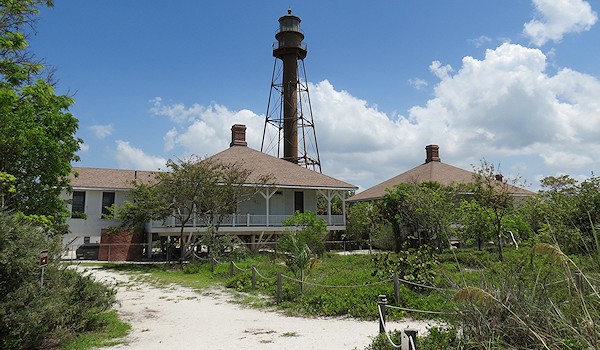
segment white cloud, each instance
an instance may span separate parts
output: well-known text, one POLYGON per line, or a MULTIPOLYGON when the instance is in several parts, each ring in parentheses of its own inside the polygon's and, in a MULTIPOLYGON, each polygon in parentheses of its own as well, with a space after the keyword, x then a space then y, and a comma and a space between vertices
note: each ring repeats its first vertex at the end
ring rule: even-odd
POLYGON ((540 154, 546 164, 554 168, 565 170, 575 169, 579 168, 584 167, 593 163, 593 157, 590 156, 590 154, 576 154, 565 152, 557 151, 552 152, 540 154))
POLYGON ((418 78, 412 78, 408 80, 408 81, 411 86, 415 87, 416 90, 421 90, 428 86, 428 82, 426 80, 418 78))
POLYGON ((177 136, 177 130, 174 128, 167 132, 163 138, 165 142, 165 146, 164 147, 165 151, 171 151, 175 146, 176 141, 175 140, 177 136))
MULTIPOLYGON (((467 169, 484 158, 492 162, 502 161, 502 168, 508 172, 523 176, 531 181, 546 175, 569 171, 574 176, 588 174, 599 165, 592 155, 600 153, 600 82, 597 78, 564 68, 551 76, 546 70, 547 58, 541 50, 505 43, 495 49, 486 50, 484 58, 464 57, 458 70, 436 61, 430 65, 431 72, 440 80, 433 89, 433 97, 423 105, 412 107, 406 115, 393 118, 347 91, 339 91, 327 80, 309 86, 323 170, 326 174, 367 188, 422 163, 425 157, 425 145, 439 144, 442 161, 467 169)), ((238 123, 247 125, 248 146, 259 150, 265 117, 248 110, 233 111, 221 105, 163 105, 161 100, 153 100, 156 111, 175 111, 172 120, 178 124, 163 135, 167 151, 177 150, 182 157, 191 155, 209 156, 229 147, 231 125, 238 123)), ((121 165, 132 164, 139 168, 155 168, 164 165, 164 158, 150 156, 122 141, 119 148, 121 165)))
POLYGON ((202 106, 198 104, 194 104, 190 107, 186 107, 183 104, 179 103, 168 105, 163 104, 161 97, 156 97, 148 102, 152 103, 150 110, 150 112, 155 115, 168 117, 171 120, 179 124, 181 124, 192 121, 199 117, 206 111, 206 107, 202 106))
POLYGON ((536 11, 536 18, 525 24, 523 32, 531 41, 534 45, 541 46, 550 41, 559 42, 565 34, 572 33, 577 33, 589 30, 597 21, 597 14, 592 9, 589 3, 583 0, 532 0, 536 11))
POLYGON ((442 66, 440 61, 433 61, 430 66, 429 68, 432 73, 434 73, 434 75, 440 79, 443 79, 447 77, 453 70, 453 68, 449 65, 442 66))
POLYGON ((410 114, 416 121, 420 134, 430 129, 442 145, 442 157, 449 150, 452 158, 473 163, 483 157, 532 157, 541 161, 549 169, 574 169, 593 166, 590 156, 600 150, 600 141, 595 137, 600 131, 600 81, 592 76, 564 69, 551 77, 546 71, 546 56, 539 50, 512 44, 504 44, 493 50, 487 50, 484 59, 480 60, 470 57, 465 57, 459 70, 453 75, 442 75, 439 84, 435 87, 434 96, 425 106, 412 107, 410 114))
POLYGON ((472 43, 474 46, 478 48, 492 41, 492 39, 484 35, 482 35, 477 38, 473 39, 469 39, 468 42, 472 43))
POLYGON ((85 153, 88 152, 90 148, 89 144, 83 143, 81 143, 80 146, 80 150, 77 152, 81 153, 85 153))
POLYGON ((265 116, 260 116, 248 110, 232 111, 225 107, 217 104, 206 106, 195 104, 189 107, 182 104, 164 105, 158 97, 152 101, 154 110, 163 113, 179 124, 178 128, 171 129, 164 135, 165 145, 165 150, 170 151, 178 147, 183 156, 192 154, 202 157, 212 155, 223 150, 228 147, 231 140, 231 126, 235 124, 243 124, 247 126, 246 138, 250 147, 260 149, 265 116))
POLYGON ((120 140, 116 141, 116 152, 115 156, 120 167, 123 168, 145 170, 156 170, 165 168, 166 159, 158 156, 153 156, 145 154, 141 149, 131 146, 129 142, 120 140))
POLYGON ((112 124, 109 124, 105 125, 93 125, 88 128, 94 133, 97 138, 102 139, 103 139, 109 136, 113 133, 114 129, 113 125, 112 124))

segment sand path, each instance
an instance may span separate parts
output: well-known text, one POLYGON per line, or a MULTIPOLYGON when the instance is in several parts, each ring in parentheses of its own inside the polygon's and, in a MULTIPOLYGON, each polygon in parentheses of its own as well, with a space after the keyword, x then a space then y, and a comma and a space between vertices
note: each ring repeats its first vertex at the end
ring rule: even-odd
MULTIPOLYGON (((217 291, 199 293, 191 289, 179 286, 173 286, 166 288, 157 288, 143 282, 131 281, 127 275, 99 269, 87 269, 96 279, 116 286, 118 304, 116 309, 123 319, 132 325, 132 331, 125 339, 125 344, 102 349, 208 349, 212 350, 227 349, 254 349, 258 350, 283 349, 364 349, 378 333, 378 322, 333 318, 311 318, 289 317, 277 312, 262 311, 243 307, 230 302, 232 296, 225 291, 217 291)), ((424 332, 428 326, 428 322, 418 321, 388 323, 388 329, 401 329, 409 327, 424 332)))

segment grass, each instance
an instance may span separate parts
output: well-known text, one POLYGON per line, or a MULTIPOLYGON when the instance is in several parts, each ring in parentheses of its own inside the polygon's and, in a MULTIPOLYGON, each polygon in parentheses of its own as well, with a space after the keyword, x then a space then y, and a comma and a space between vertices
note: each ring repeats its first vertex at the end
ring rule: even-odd
MULTIPOLYGON (((373 320, 378 317, 376 305, 377 295, 386 294, 391 304, 411 308, 439 311, 450 309, 449 296, 440 292, 420 292, 401 285, 401 297, 399 301, 393 301, 394 289, 392 281, 381 283, 385 278, 371 276, 373 265, 370 255, 341 255, 328 253, 315 265, 305 280, 310 283, 331 286, 356 286, 352 288, 328 288, 305 285, 301 294, 298 282, 284 278, 282 293, 283 298, 281 304, 274 303, 277 292, 276 276, 279 271, 292 278, 294 277, 279 260, 265 255, 253 256, 243 261, 236 262, 235 276, 229 276, 229 263, 216 264, 214 272, 210 272, 210 263, 192 263, 185 265, 147 264, 103 264, 101 268, 132 274, 136 280, 147 282, 159 287, 166 288, 174 284, 189 287, 199 291, 215 287, 227 287, 234 292, 234 300, 241 305, 258 308, 277 308, 291 315, 308 316, 347 316, 363 319, 373 320), (251 266, 257 267, 256 288, 252 289, 251 266)), ((399 319, 405 316, 405 312, 390 309, 389 319, 399 319)))
POLYGON ((60 350, 83 350, 116 345, 123 343, 122 338, 126 336, 131 329, 130 325, 120 320, 116 311, 112 310, 100 314, 98 316, 100 320, 104 325, 100 330, 93 332, 88 332, 80 335, 62 346, 60 350))
MULTIPOLYGON (((435 267, 436 277, 431 281, 432 285, 450 289, 446 291, 428 290, 401 285, 399 301, 394 300, 393 283, 381 277, 372 276, 374 265, 369 255, 340 255, 328 253, 314 265, 306 279, 310 283, 332 286, 356 286, 352 288, 328 288, 317 286, 305 285, 301 293, 298 283, 288 278, 283 279, 282 302, 275 304, 277 290, 276 275, 280 272, 293 277, 280 260, 264 255, 252 256, 245 260, 236 262, 235 276, 229 276, 229 263, 216 264, 212 273, 208 263, 192 263, 181 266, 161 264, 147 265, 125 264, 103 264, 101 268, 132 274, 136 279, 164 288, 172 288, 176 285, 186 286, 199 291, 205 291, 215 287, 227 287, 234 292, 236 302, 248 307, 278 309, 290 314, 305 316, 349 316, 361 319, 375 320, 377 316, 376 300, 379 294, 387 295, 390 304, 413 309, 436 311, 454 311, 457 307, 452 298, 458 289, 467 286, 483 290, 495 290, 512 285, 511 293, 525 293, 518 299, 524 302, 528 295, 532 294, 535 285, 540 283, 548 285, 545 290, 561 305, 570 299, 570 294, 563 292, 561 285, 553 283, 564 279, 564 272, 560 264, 551 263, 539 257, 531 264, 531 248, 523 247, 518 250, 506 248, 504 263, 496 262, 496 251, 464 249, 437 254, 440 264, 435 267), (251 266, 256 266, 256 288, 252 288, 251 266)), ((431 337, 431 345, 426 349, 438 349, 436 343, 450 344, 455 340, 454 329, 442 330, 431 337)), ((444 317, 450 323, 453 317, 417 314, 388 309, 388 320, 399 319, 407 316, 418 318, 444 317)), ((595 271, 593 261, 586 257, 573 257, 586 272, 595 271)), ((292 333, 281 336, 298 336, 292 333)), ((497 300, 507 300, 508 295, 497 300)), ((484 321, 475 320, 478 325, 484 321)), ((516 314, 507 315, 514 318, 516 314)), ((525 317, 518 315, 517 319, 525 317)))

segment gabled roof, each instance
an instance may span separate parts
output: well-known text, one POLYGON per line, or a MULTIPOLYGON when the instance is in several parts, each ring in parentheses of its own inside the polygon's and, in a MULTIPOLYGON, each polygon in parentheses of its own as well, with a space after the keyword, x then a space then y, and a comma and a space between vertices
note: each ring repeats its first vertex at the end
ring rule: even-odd
POLYGON ((80 189, 84 188, 95 189, 126 190, 132 188, 132 182, 136 180, 144 183, 150 181, 155 178, 152 171, 116 169, 97 168, 73 167, 72 174, 77 174, 79 176, 71 175, 71 186, 75 189, 80 189))
MULTIPOLYGON (((357 189, 358 187, 289 162, 258 151, 243 145, 232 145, 231 147, 208 158, 208 160, 231 164, 236 163, 245 169, 252 171, 246 184, 256 184, 260 182, 260 178, 264 176, 270 176, 268 183, 278 187, 289 188, 330 189, 352 191, 357 189)), ((94 168, 73 167, 73 171, 80 175, 76 177, 71 175, 71 184, 74 189, 80 188, 125 190, 131 188, 133 181, 148 182, 154 179, 154 172, 148 171, 94 168)))
POLYGON ((251 175, 246 183, 253 184, 259 183, 262 176, 270 176, 269 183, 278 187, 327 189, 348 190, 356 190, 358 187, 334 178, 303 167, 298 165, 253 149, 244 145, 233 144, 227 149, 208 158, 208 160, 231 164, 236 163, 245 169, 251 171, 251 175))
MULTIPOLYGON (((432 157, 428 148, 427 159, 425 163, 409 170, 357 194, 351 197, 348 201, 360 201, 375 200, 383 198, 386 194, 386 189, 392 189, 397 185, 404 183, 418 183, 434 181, 446 186, 473 182, 474 173, 451 165, 446 164, 441 162, 437 153, 432 157)), ((525 189, 510 185, 511 193, 515 195, 532 195, 533 193, 525 189)), ((427 147, 436 146, 434 144, 427 147)))

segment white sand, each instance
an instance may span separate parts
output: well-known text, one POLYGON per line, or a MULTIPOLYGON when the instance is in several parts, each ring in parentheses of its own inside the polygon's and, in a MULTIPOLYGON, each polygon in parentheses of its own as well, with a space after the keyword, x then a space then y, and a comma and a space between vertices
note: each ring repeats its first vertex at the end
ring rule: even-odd
MULTIPOLYGON (((116 286, 118 303, 116 308, 121 317, 132 326, 132 331, 125 339, 125 343, 117 346, 103 349, 254 349, 266 350, 271 349, 364 349, 378 333, 378 322, 333 318, 310 318, 288 317, 277 312, 268 312, 242 307, 228 301, 231 297, 226 291, 216 291, 202 294, 181 286, 172 286, 168 288, 156 288, 141 282, 130 281, 127 275, 96 269, 88 269, 97 279, 116 286)), ((428 327, 428 323, 420 321, 388 322, 388 329, 412 328, 424 332, 428 327)))

